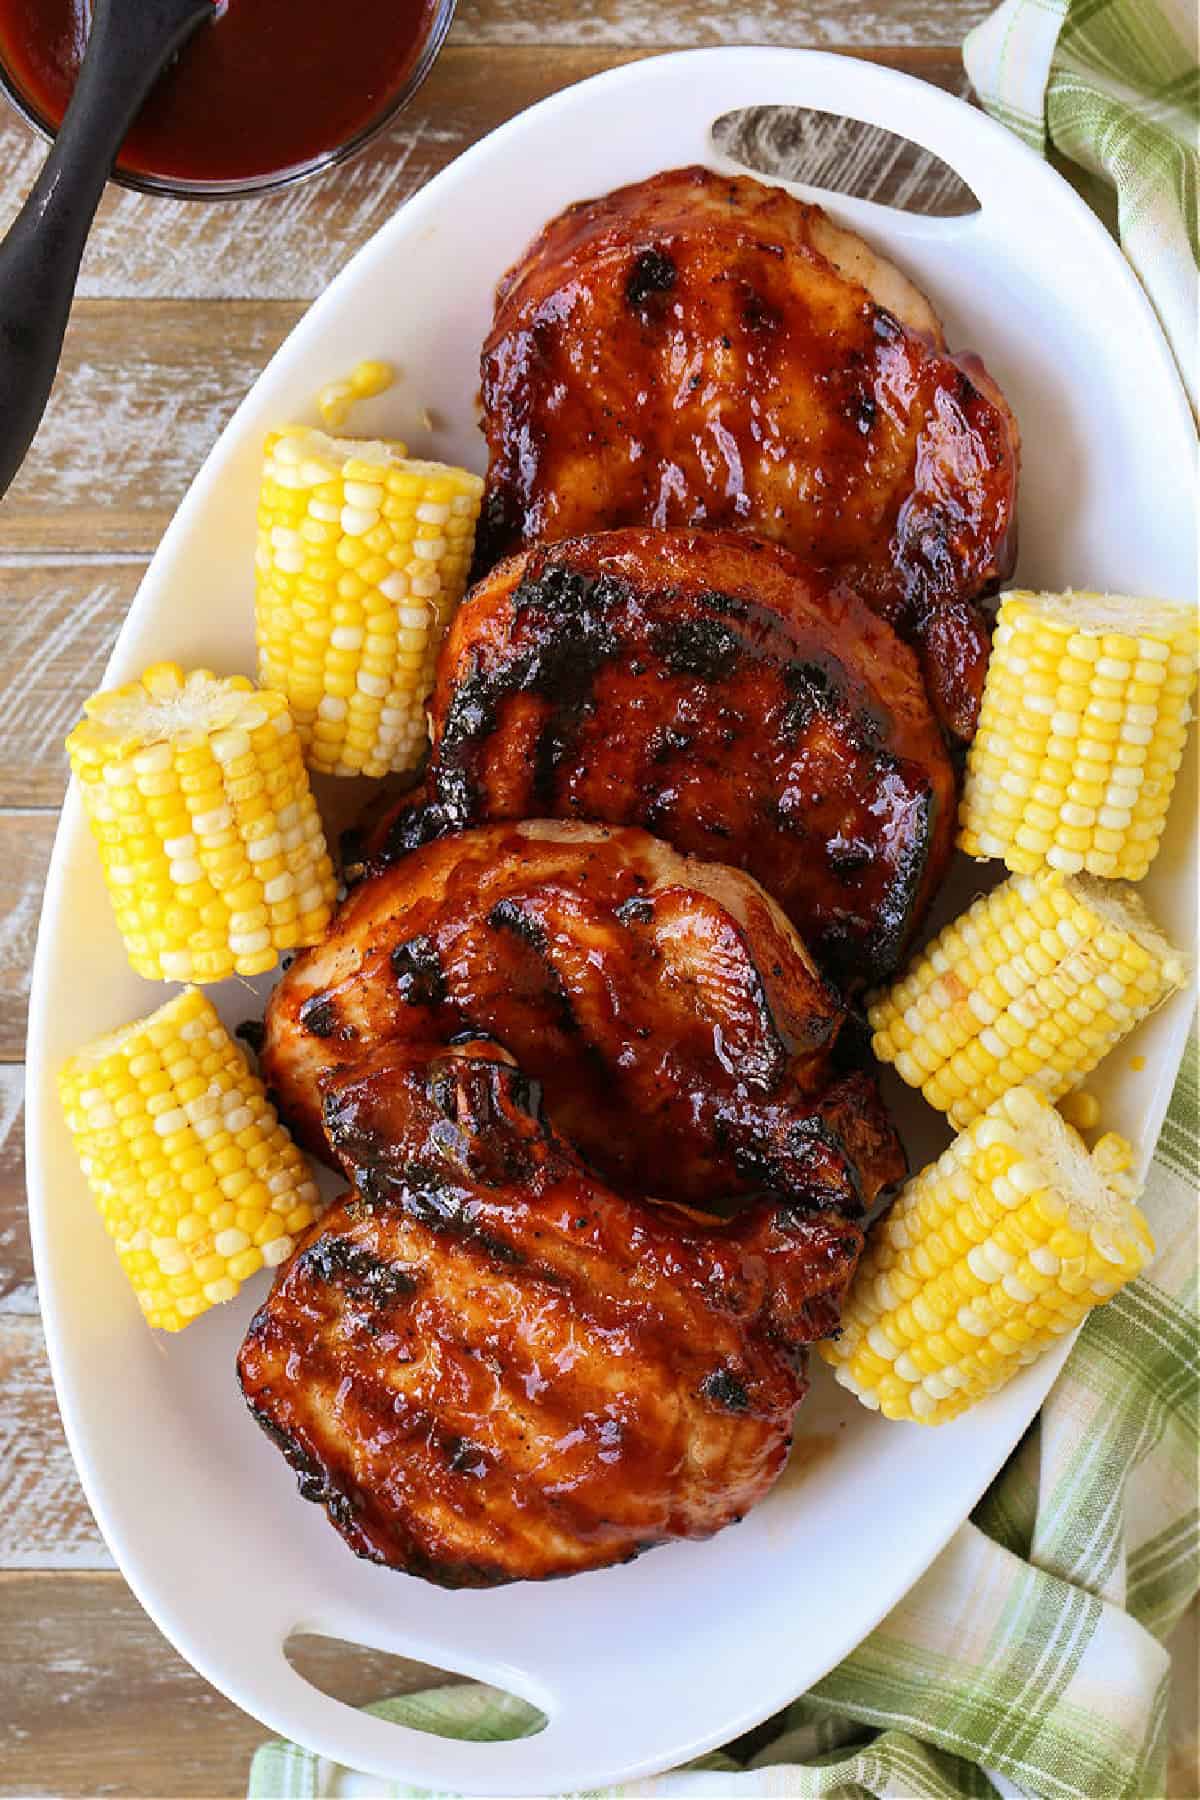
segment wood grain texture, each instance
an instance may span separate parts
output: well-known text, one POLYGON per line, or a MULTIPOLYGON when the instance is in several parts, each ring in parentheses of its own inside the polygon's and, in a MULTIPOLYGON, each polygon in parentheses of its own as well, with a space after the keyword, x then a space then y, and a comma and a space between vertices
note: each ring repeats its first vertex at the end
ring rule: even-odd
MULTIPOLYGON (((250 1756, 269 1734, 196 1675, 164 1640, 116 1574, 9 1574, 0 1578, 0 1793, 29 1796, 200 1796, 218 1800, 244 1795, 250 1756)), ((317 1685, 354 1705, 446 1679, 425 1665, 308 1638, 295 1657, 296 1667, 317 1685)))
MULTIPOLYGON (((322 292, 347 258, 409 197, 465 148, 533 102, 602 70, 647 54, 649 47, 541 48, 506 41, 485 49, 468 47, 456 27, 455 45, 444 51, 426 85, 394 126, 351 163, 291 189, 251 201, 201 204, 167 201, 110 188, 102 203, 83 264, 79 297, 309 299, 322 292)), ((0 229, 15 210, 44 156, 44 146, 14 117, 0 117, 0 229)), ((957 48, 905 47, 899 39, 889 49, 872 49, 871 56, 952 88, 963 79, 957 48)), ((474 27, 497 33, 503 0, 474 27)), ((655 0, 654 11, 667 22, 679 11, 655 0)), ((527 10, 522 7, 512 30, 528 30, 527 10)), ((807 43, 801 22, 790 42, 807 43)))
POLYGON ((135 324, 127 304, 114 301, 77 302, 50 402, 28 458, 5 499, 0 529, 0 551, 110 550, 127 555, 151 550, 211 444, 260 370, 304 309, 294 302, 227 301, 199 306, 176 300, 139 303, 135 324))
POLYGON ((80 1488, 59 1417, 39 1318, 10 1315, 0 1319, 0 1569, 105 1569, 113 1566, 80 1488))
POLYGON ((518 8, 509 0, 461 0, 451 41, 458 44, 689 47, 706 45, 765 44, 873 48, 879 45, 944 46, 957 48, 966 32, 992 10, 991 0, 808 0, 604 0, 581 7, 572 0, 523 0, 518 8))
POLYGON ((0 1065, 0 1319, 9 1315, 36 1315, 37 1309, 25 1198, 24 1161, 24 1069, 19 1065, 0 1065))
POLYGON ((0 813, 0 1062, 19 1062, 23 1059, 30 976, 44 884, 56 822, 54 814, 41 812, 17 813, 0 813))
POLYGON ((63 738, 78 718, 85 699, 98 688, 111 648, 145 567, 144 559, 101 566, 43 559, 0 566, 0 675, 6 702, 0 722, 0 807, 58 806, 63 798, 68 774, 63 738))

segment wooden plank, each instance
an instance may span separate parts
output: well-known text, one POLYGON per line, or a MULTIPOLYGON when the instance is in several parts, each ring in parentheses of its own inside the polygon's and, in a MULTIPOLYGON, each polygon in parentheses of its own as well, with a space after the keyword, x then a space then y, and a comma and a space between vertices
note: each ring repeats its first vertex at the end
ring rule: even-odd
POLYGON ((53 813, 0 813, 0 1062, 19 1062, 23 1059, 30 976, 43 888, 56 822, 53 813))
MULTIPOLYGON (((227 1701, 190 1669, 163 1638, 116 1574, 28 1574, 0 1575, 0 1792, 27 1796, 230 1797, 244 1795, 251 1755, 271 1735, 262 1725, 227 1701)), ((431 1685, 447 1679, 424 1665, 311 1638, 300 1647, 293 1660, 309 1680, 353 1705, 431 1685)))
POLYGON ((37 1308, 25 1199, 24 1158, 24 1069, 18 1065, 0 1066, 0 1315, 36 1314, 37 1308))
POLYGON ((27 461, 7 495, 0 530, 0 549, 9 551, 110 550, 127 554, 151 550, 212 442, 271 354, 305 309, 294 302, 148 302, 138 305, 135 321, 126 303, 96 300, 76 305, 51 399, 27 461))
POLYGON ((686 4, 671 4, 669 0, 597 0, 583 8, 573 0, 524 0, 518 9, 508 0, 461 0, 451 41, 455 44, 686 47, 745 44, 802 45, 833 48, 897 45, 958 47, 965 33, 992 11, 992 0, 856 0, 851 4, 830 4, 828 0, 687 0, 686 4))
POLYGON ((6 702, 0 722, 0 807, 58 806, 63 798, 68 772, 62 739, 79 716, 83 702, 99 685, 111 647, 146 565, 141 559, 102 566, 39 560, 6 568, 0 576, 0 686, 6 702))
MULTIPOLYGON (((647 54, 643 43, 609 6, 610 18, 562 5, 556 29, 570 30, 577 18, 618 38, 581 37, 584 47, 535 48, 526 7, 515 20, 507 0, 473 8, 476 25, 459 31, 410 107, 394 125, 353 161, 297 187, 250 201, 207 205, 148 197, 109 188, 91 235, 78 289, 81 298, 311 298, 320 293, 351 254, 413 193, 469 145, 529 104, 602 70, 647 54), (469 30, 481 33, 487 48, 469 47, 469 30)), ((962 82, 959 50, 915 37, 904 47, 902 6, 898 14, 895 31, 836 40, 871 47, 869 55, 950 87, 962 82)), ((13 116, 0 117, 0 230, 15 210, 44 156, 44 146, 13 116)), ((743 32, 743 41, 770 41, 772 18, 791 21, 781 42, 820 43, 812 7, 793 21, 791 6, 766 7, 767 25, 743 32)), ((717 31, 724 8, 714 0, 700 35, 687 42, 737 41, 737 33, 717 31)), ((654 14, 668 27, 679 14, 655 1, 654 14)), ((838 17, 854 21, 861 9, 838 8, 838 17)), ((910 23, 929 10, 923 0, 910 23)))
POLYGON ((0 1569, 106 1569, 113 1565, 84 1498, 64 1436, 46 1356, 40 1319, 12 1315, 0 1318, 0 1569))

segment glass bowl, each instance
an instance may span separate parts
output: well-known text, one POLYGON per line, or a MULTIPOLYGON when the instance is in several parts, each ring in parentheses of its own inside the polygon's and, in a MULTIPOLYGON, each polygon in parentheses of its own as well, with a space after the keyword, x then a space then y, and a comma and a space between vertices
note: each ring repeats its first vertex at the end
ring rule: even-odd
MULTIPOLYGON (((428 31, 402 84, 387 100, 377 114, 340 143, 308 159, 286 167, 249 176, 226 179, 192 179, 114 168, 108 178, 115 184, 141 193, 190 200, 219 200, 251 197, 295 184, 331 168, 353 156, 379 135, 409 102, 428 75, 446 37, 456 10, 457 0, 434 0, 428 31)), ((46 141, 52 143, 57 132, 32 105, 0 57, 0 92, 23 121, 46 141)))

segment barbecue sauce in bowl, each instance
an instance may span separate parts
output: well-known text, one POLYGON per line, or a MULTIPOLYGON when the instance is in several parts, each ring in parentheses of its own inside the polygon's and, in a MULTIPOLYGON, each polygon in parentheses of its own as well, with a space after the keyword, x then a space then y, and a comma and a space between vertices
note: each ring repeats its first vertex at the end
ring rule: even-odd
MULTIPOLYGON (((356 148, 398 108, 425 75, 449 25, 455 0, 228 0, 197 33, 157 85, 131 128, 118 159, 117 174, 133 186, 214 194, 271 185, 334 161, 356 148)), ((0 64, 14 99, 35 124, 51 132, 60 125, 76 80, 90 25, 93 0, 0 0, 0 64)))

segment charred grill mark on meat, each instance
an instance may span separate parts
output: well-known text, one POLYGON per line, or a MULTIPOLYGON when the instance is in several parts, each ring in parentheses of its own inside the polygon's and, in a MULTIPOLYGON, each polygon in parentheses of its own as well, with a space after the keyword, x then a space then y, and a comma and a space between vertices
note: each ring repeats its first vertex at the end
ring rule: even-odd
POLYGON ((834 1317, 861 1250, 862 1230, 835 1213, 810 1220, 761 1201, 728 1222, 618 1196, 567 1148, 542 1118, 536 1087, 496 1055, 383 1047, 351 1071, 328 1075, 325 1094, 338 1147, 351 1172, 385 1170, 370 1207, 347 1197, 311 1229, 250 1326, 237 1365, 248 1407, 350 1547, 360 1556, 454 1588, 543 1579, 620 1562, 672 1537, 705 1537, 741 1517, 768 1489, 785 1463, 795 1410, 805 1391, 804 1346, 834 1317))
MULTIPOLYGON (((640 831, 550 824, 495 826, 440 838, 351 892, 323 945, 300 955, 269 1000, 262 1064, 286 1118, 314 1148, 340 1139, 320 1084, 330 1071, 351 1072, 369 1048, 385 1043, 432 1046, 466 1034, 504 1047, 529 1078, 543 1083, 549 1117, 558 1131, 621 1191, 704 1205, 770 1190, 814 1211, 832 1205, 854 1216, 904 1173, 899 1147, 870 1081, 831 1123, 828 1104, 854 1077, 830 1068, 844 1012, 781 915, 745 875, 681 858, 640 831), (325 1036, 304 1029, 314 1007, 331 1028, 325 1036)), ((374 1199, 387 1175, 386 1158, 364 1159, 374 1199)), ((446 1113, 448 1152, 459 1125, 446 1113)))
POLYGON ((629 530, 551 546, 501 568, 467 597, 442 652, 432 710, 435 737, 421 818, 386 819, 366 851, 368 868, 384 867, 401 844, 496 818, 541 815, 643 825, 681 850, 747 869, 780 901, 824 968, 848 988, 880 980, 898 963, 949 860, 955 816, 955 778, 910 651, 837 581, 798 562, 779 547, 732 534, 629 530))
POLYGON ((670 171, 569 209, 547 225, 500 285, 493 325, 482 354, 482 387, 489 466, 475 573, 528 545, 629 525, 737 527, 770 537, 822 565, 835 568, 918 649, 932 700, 947 729, 966 740, 974 734, 988 646, 988 627, 975 602, 998 587, 1013 568, 1019 436, 1011 410, 977 358, 950 356, 931 306, 895 268, 820 211, 760 182, 690 168, 670 171))

